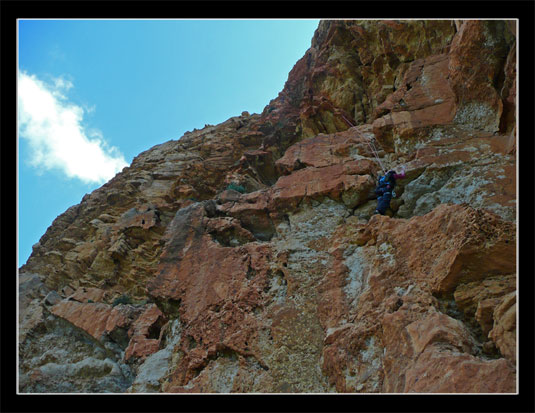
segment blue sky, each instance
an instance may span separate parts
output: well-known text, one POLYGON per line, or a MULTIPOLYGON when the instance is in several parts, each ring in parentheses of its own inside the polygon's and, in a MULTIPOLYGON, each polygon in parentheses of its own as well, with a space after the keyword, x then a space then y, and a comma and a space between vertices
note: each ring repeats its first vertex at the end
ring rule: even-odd
POLYGON ((38 241, 55 218, 112 177, 141 152, 170 139, 179 139, 185 132, 222 122, 245 111, 258 114, 282 89, 292 67, 310 46, 312 37, 320 20, 20 20, 18 26, 19 65, 18 90, 18 194, 19 266, 26 262, 32 247, 38 241))

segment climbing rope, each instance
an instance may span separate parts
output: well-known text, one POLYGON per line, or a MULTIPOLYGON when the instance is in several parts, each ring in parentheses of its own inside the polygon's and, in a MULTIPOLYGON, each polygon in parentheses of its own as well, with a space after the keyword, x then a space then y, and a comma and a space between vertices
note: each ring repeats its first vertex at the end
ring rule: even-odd
MULTIPOLYGON (((378 151, 373 142, 373 138, 368 139, 359 131, 357 131, 360 137, 364 139, 370 148, 380 167, 384 175, 385 173, 386 175, 386 170, 383 166, 380 160, 378 153, 378 151)), ((341 112, 339 108, 338 111, 341 116, 351 128, 357 126, 355 125, 344 116, 342 112, 341 112)), ((336 109, 327 98, 325 98, 327 103, 336 111, 336 109)))
MULTIPOLYGON (((383 172, 383 174, 386 174, 386 170, 383 166, 381 162, 379 157, 378 152, 373 142, 373 139, 368 139, 364 137, 365 141, 367 142, 371 149, 383 172)), ((362 134, 359 135, 362 137, 362 134)))

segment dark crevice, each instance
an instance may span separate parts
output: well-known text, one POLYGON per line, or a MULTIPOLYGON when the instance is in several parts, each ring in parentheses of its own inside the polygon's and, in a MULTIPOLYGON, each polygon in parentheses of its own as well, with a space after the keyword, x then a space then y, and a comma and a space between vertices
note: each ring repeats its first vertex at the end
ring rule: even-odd
POLYGON ((187 349, 190 350, 194 349, 198 346, 197 342, 193 336, 189 335, 187 336, 186 337, 186 341, 187 349))
POLYGON ((147 338, 150 339, 159 339, 160 337, 161 330, 164 324, 164 319, 161 317, 159 317, 156 322, 149 327, 147 338))
POLYGON ((291 224, 288 213, 283 215, 283 220, 285 221, 288 226, 288 227, 291 232, 291 224))
POLYGON ((443 313, 463 323, 467 328, 476 343, 473 356, 489 359, 497 359, 503 357, 492 341, 487 338, 480 325, 476 320, 474 315, 465 314, 461 309, 459 309, 452 293, 448 294, 433 294, 437 300, 439 305, 438 309, 443 313))
POLYGON ((269 214, 269 210, 266 209, 265 211, 267 219, 260 219, 257 217, 252 217, 245 222, 242 218, 241 223, 243 228, 247 230, 255 237, 257 241, 269 242, 273 237, 276 233, 275 227, 273 222, 269 214))
POLYGON ((465 317, 463 312, 459 309, 452 293, 448 294, 436 294, 436 293, 432 295, 437 299, 439 306, 439 311, 453 318, 465 323, 465 317))
POLYGON ((298 170, 306 168, 308 165, 307 166, 304 162, 303 164, 300 159, 296 159, 293 165, 292 173, 298 170))
POLYGON ((179 311, 181 303, 181 299, 166 298, 158 297, 151 297, 149 294, 149 299, 153 300, 162 313, 165 314, 166 318, 170 320, 174 319, 179 317, 179 311))
POLYGON ((256 272, 251 266, 249 262, 247 273, 246 276, 247 280, 249 280, 253 279, 256 275, 256 272))
POLYGON ((116 343, 123 349, 127 347, 130 340, 130 338, 128 335, 128 330, 123 328, 117 328, 108 333, 108 338, 112 340, 116 343))
POLYGON ((235 247, 243 245, 253 241, 243 237, 237 234, 234 228, 231 228, 220 232, 214 231, 209 233, 213 240, 223 247, 235 247))

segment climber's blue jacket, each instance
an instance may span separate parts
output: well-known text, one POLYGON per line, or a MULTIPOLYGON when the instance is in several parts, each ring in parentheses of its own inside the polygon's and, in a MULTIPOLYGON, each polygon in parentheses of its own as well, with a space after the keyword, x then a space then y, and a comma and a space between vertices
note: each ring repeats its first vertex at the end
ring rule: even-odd
POLYGON ((391 170, 384 176, 379 178, 377 188, 376 186, 375 192, 378 197, 378 204, 376 210, 377 213, 384 214, 389 207, 392 196, 392 192, 396 184, 396 179, 402 179, 406 176, 404 171, 400 174, 396 174, 395 171, 391 170))

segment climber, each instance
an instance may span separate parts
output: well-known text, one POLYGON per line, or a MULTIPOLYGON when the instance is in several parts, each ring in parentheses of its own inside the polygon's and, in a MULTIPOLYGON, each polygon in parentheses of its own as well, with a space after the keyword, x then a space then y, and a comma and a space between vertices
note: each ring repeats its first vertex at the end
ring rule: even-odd
POLYGON ((402 168, 402 172, 398 175, 395 170, 391 170, 383 177, 379 177, 378 185, 375 190, 375 193, 378 197, 378 203, 374 214, 379 214, 384 215, 386 211, 390 206, 390 202, 393 196, 395 197, 395 193, 393 190, 396 184, 396 179, 401 179, 405 178, 405 170, 406 169, 402 168))

